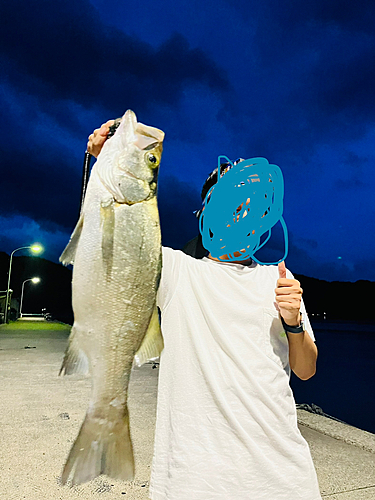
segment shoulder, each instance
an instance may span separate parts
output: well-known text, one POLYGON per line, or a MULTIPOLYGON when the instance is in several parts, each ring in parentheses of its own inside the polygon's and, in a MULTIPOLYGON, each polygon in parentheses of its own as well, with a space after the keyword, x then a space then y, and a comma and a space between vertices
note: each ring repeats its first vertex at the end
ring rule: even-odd
POLYGON ((186 263, 192 265, 199 260, 192 257, 186 254, 182 251, 173 249, 169 247, 164 247, 163 245, 162 249, 162 253, 163 265, 172 265, 177 266, 183 264, 181 263, 186 263))
POLYGON ((163 257, 177 259, 182 259, 187 255, 180 250, 176 250, 172 248, 168 247, 162 246, 162 253, 163 257))
POLYGON ((172 248, 164 246, 162 246, 162 253, 166 255, 174 255, 178 253, 183 253, 179 250, 176 250, 172 248))

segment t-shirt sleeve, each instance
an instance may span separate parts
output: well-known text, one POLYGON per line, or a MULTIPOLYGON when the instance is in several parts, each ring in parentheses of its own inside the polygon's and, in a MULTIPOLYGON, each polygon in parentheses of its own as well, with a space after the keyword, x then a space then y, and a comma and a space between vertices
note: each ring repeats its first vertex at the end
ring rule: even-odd
MULTIPOLYGON (((301 311, 302 315, 302 319, 305 329, 315 343, 315 336, 313 331, 311 325, 305 306, 304 302, 302 297, 300 312, 301 311)), ((295 279, 292 273, 287 269, 287 278, 290 279, 295 279)))
POLYGON ((172 297, 176 288, 179 274, 178 270, 179 266, 178 264, 179 260, 178 255, 180 252, 167 247, 162 247, 162 265, 161 278, 157 295, 157 305, 162 311, 166 308, 172 297))

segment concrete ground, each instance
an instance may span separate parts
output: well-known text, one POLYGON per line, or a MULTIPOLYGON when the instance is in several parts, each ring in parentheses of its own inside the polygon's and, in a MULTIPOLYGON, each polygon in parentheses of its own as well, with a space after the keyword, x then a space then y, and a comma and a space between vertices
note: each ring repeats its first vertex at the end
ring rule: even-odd
MULTIPOLYGON (((136 479, 132 482, 121 482, 102 476, 86 484, 70 488, 59 484, 59 478, 65 460, 78 431, 86 411, 90 392, 90 380, 79 376, 59 377, 58 373, 66 346, 69 327, 62 324, 28 320, 20 320, 13 324, 0 326, 0 440, 0 498, 6 500, 71 500, 100 498, 106 500, 125 498, 129 500, 147 499, 154 437, 158 369, 153 369, 151 363, 133 370, 130 384, 129 407, 136 464, 136 479)), ((375 496, 375 435, 321 416, 298 410, 299 429, 309 444, 319 480, 322 497, 331 500, 373 500, 375 496)))

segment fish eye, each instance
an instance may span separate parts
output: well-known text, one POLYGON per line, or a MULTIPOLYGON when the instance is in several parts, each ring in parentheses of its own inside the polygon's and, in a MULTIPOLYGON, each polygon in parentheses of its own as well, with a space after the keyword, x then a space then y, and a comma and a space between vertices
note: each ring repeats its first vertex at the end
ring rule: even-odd
POLYGON ((154 154, 150 153, 148 153, 146 157, 148 162, 154 165, 155 167, 158 163, 158 160, 156 156, 154 154))

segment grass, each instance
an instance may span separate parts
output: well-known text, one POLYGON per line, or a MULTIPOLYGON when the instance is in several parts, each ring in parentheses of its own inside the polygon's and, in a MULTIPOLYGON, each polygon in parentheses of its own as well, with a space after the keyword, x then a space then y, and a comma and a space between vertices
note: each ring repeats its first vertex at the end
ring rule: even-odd
POLYGON ((0 325, 0 332, 3 333, 10 331, 42 331, 46 330, 61 331, 69 331, 71 328, 71 326, 66 324, 52 321, 29 321, 20 319, 5 325, 0 325))

